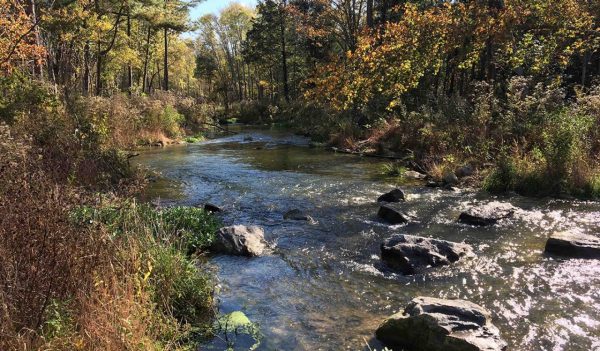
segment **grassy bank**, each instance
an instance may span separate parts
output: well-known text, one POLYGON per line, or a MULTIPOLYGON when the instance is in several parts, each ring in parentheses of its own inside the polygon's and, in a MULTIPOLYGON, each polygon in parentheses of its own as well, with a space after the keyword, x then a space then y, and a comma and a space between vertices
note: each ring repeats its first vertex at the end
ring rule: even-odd
POLYGON ((157 210, 130 200, 144 185, 144 176, 129 166, 127 155, 118 149, 138 144, 140 140, 172 139, 182 135, 188 119, 179 105, 186 103, 170 95, 146 97, 81 98, 65 101, 38 85, 11 86, 5 92, 0 108, 3 123, 0 127, 0 282, 0 350, 52 349, 57 350, 100 350, 194 349, 195 341, 212 332, 214 313, 212 275, 198 264, 199 255, 210 243, 219 223, 210 215, 197 208, 174 208, 157 210))

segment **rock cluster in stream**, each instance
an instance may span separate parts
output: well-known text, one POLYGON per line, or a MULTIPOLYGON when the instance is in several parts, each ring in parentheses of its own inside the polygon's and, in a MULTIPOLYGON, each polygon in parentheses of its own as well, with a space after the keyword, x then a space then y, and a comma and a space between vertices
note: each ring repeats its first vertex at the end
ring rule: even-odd
MULTIPOLYGON (((465 300, 450 300, 431 297, 416 297, 402 311, 386 318, 376 331, 376 336, 386 347, 415 351, 505 351, 508 345, 500 336, 499 330, 491 323, 491 314, 481 306, 465 300)), ((396 234, 385 240, 380 247, 382 261, 391 269, 406 275, 423 273, 432 268, 449 265, 474 254, 473 248, 468 244, 404 234, 396 234)), ((218 231, 212 248, 213 252, 226 254, 246 256, 260 256, 269 249, 262 227, 237 225, 222 228, 218 231)), ((551 235, 546 244, 545 253, 568 258, 600 258, 600 238, 572 232, 562 232, 551 235)), ((493 202, 473 207, 461 213, 458 219, 459 223, 475 226, 491 226, 513 216, 517 209, 508 203, 493 202)), ((377 216, 391 224, 407 224, 412 218, 400 208, 407 197, 402 190, 396 188, 380 196, 377 200, 380 206, 377 216)), ((307 221, 314 223, 312 217, 300 210, 294 209, 283 214, 284 220, 307 221)), ((455 172, 462 177, 470 175, 473 169, 465 168, 455 172)), ((216 212, 222 210, 216 206, 207 204, 207 211, 216 212)))

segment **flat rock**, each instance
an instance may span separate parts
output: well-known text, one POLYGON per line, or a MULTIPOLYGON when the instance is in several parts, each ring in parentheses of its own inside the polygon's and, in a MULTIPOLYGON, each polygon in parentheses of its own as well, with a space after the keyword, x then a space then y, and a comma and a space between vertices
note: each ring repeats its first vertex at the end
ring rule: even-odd
POLYGON ((411 301, 403 311, 393 315, 384 321, 376 331, 376 337, 388 347, 407 349, 413 351, 503 351, 507 349, 507 344, 500 336, 499 330, 491 322, 491 314, 479 305, 463 300, 448 300, 429 297, 417 297, 411 301))
POLYGON ((405 200, 405 196, 404 192, 400 189, 396 188, 380 196, 377 200, 379 202, 400 202, 405 200))
POLYGON ((475 207, 461 213, 458 219, 458 222, 475 226, 489 226, 497 224, 500 220, 510 218, 514 215, 516 208, 510 204, 497 202, 492 202, 488 204, 475 207))
POLYGON ((559 232, 551 235, 546 243, 545 252, 550 254, 572 258, 591 258, 600 259, 600 238, 595 236, 582 234, 571 232, 559 232))
POLYGON ((382 260, 393 269, 401 271, 404 274, 414 274, 422 271, 430 267, 445 266, 457 261, 461 258, 473 254, 471 246, 467 244, 434 239, 410 235, 395 235, 385 240, 381 247, 382 260))
POLYGON ((382 205, 378 212, 378 216, 382 219, 391 224, 404 224, 409 222, 410 216, 403 212, 389 205, 382 205))
POLYGON ((218 253, 245 256, 260 256, 267 250, 268 246, 264 238, 264 231, 261 227, 255 226, 233 225, 235 226, 223 227, 217 231, 215 240, 211 248, 213 252, 218 253))
POLYGON ((416 171, 410 170, 409 171, 405 171, 402 175, 403 176, 406 178, 419 179, 424 179, 428 176, 427 175, 416 171))

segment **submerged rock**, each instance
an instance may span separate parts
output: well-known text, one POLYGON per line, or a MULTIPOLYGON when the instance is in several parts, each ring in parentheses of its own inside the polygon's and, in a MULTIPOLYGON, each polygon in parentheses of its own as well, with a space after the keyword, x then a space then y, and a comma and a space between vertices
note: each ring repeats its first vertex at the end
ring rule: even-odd
POLYGON ((210 203, 206 203, 204 206, 204 210, 207 212, 215 213, 220 212, 222 212, 222 209, 216 205, 210 203))
POLYGON ((387 346, 392 347, 404 348, 414 351, 503 351, 507 349, 507 343, 500 337, 499 330, 491 322, 491 316, 489 312, 480 306, 471 302, 463 300, 448 300, 429 297, 417 297, 410 302, 404 311, 391 316, 380 325, 376 332, 376 337, 387 346))
POLYGON ((400 189, 396 188, 391 191, 384 194, 380 196, 377 200, 379 202, 400 202, 405 200, 405 196, 404 192, 400 189))
POLYGON ((308 221, 312 222, 314 221, 312 217, 302 212, 302 211, 298 209, 294 209, 287 212, 282 216, 285 220, 289 220, 308 221))
POLYGON ((403 212, 389 205, 382 205, 378 212, 378 216, 382 219, 391 224, 404 224, 409 222, 410 216, 403 212))
POLYGON ((551 235, 547 242, 546 241, 545 252, 547 253, 570 258, 591 258, 600 259, 600 238, 595 236, 575 233, 571 232, 559 232, 551 235))
POLYGON ((215 253, 219 253, 244 256, 260 256, 267 250, 268 246, 264 238, 264 231, 261 227, 255 226, 234 225, 236 226, 223 227, 217 231, 215 240, 211 248, 215 253))
POLYGON ((426 187, 433 188, 438 188, 443 187, 443 183, 431 180, 426 183, 426 187))
POLYGON ((394 235, 386 240, 381 246, 381 255, 384 262, 393 269, 399 270, 404 274, 414 274, 427 268, 448 265, 459 260, 462 257, 472 254, 472 250, 471 246, 467 244, 433 239, 410 235, 394 235))
POLYGON ((493 202, 486 205, 475 207, 461 213, 458 219, 458 222, 475 226, 488 226, 497 224, 500 220, 510 218, 514 215, 516 208, 509 204, 496 202, 493 202))

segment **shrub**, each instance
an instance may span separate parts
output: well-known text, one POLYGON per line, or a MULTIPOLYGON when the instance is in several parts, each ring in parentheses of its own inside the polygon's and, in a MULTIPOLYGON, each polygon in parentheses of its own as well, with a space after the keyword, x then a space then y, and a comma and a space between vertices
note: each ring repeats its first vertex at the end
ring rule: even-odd
POLYGON ((512 155, 502 154, 496 170, 484 181, 484 187, 491 192, 508 191, 516 191, 524 195, 541 196, 554 196, 568 194, 586 198, 598 196, 598 166, 593 157, 593 149, 588 141, 590 133, 593 129, 594 119, 589 116, 576 114, 569 110, 563 110, 549 116, 545 116, 539 144, 527 151, 513 151, 512 155))
POLYGON ((156 245, 152 245, 149 257, 151 266, 149 270, 148 283, 153 288, 153 299, 164 313, 171 314, 182 323, 188 323, 192 325, 206 327, 213 315, 213 304, 212 300, 213 284, 210 276, 198 270, 197 263, 173 248, 156 245))

